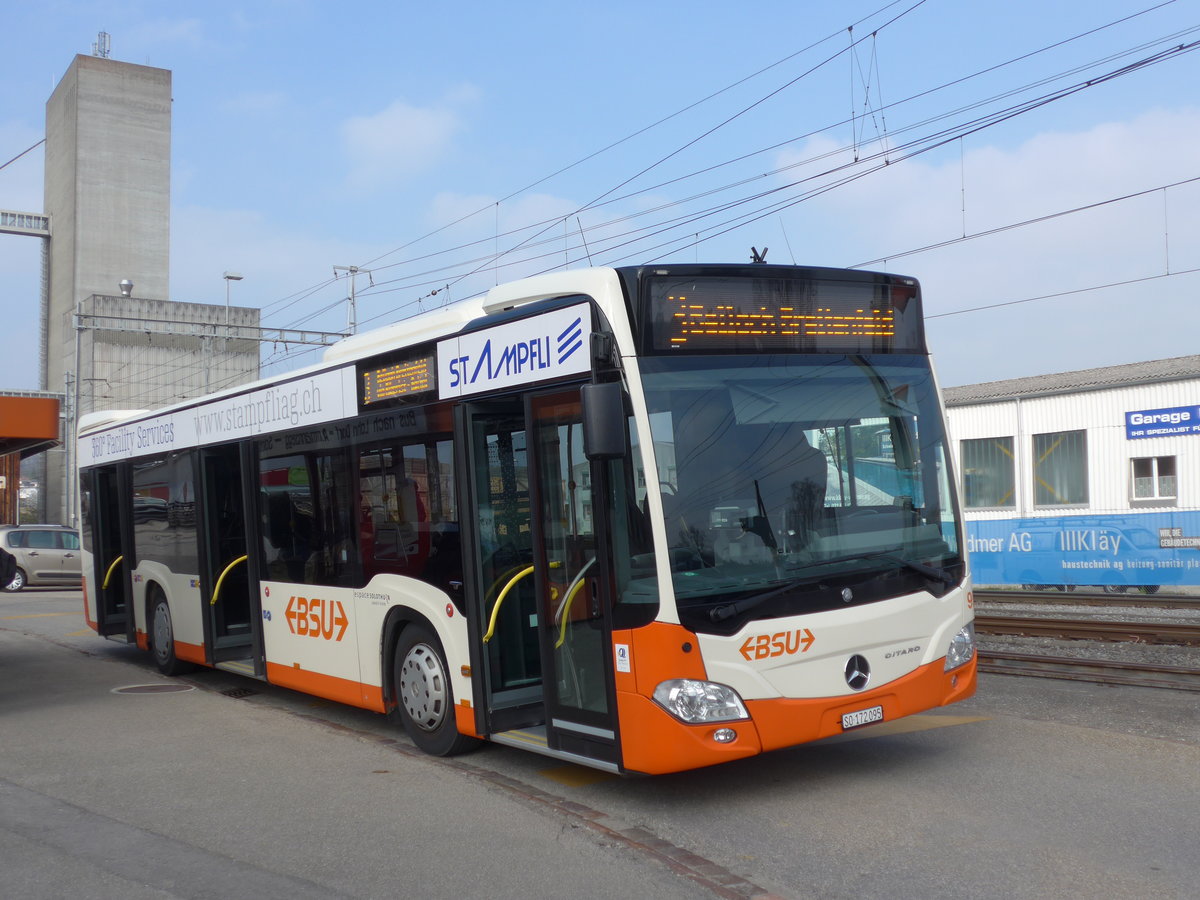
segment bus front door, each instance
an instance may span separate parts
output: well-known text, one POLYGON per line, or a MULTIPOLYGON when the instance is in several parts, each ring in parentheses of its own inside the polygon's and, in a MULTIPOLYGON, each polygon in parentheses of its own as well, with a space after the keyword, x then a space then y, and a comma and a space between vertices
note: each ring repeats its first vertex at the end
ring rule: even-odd
POLYGON ((93 570, 90 574, 96 587, 93 609, 89 608, 89 615, 95 615, 98 634, 119 638, 123 634, 131 644, 135 639, 135 621, 132 612, 132 571, 135 563, 132 536, 132 490, 128 465, 121 464, 96 469, 86 474, 81 485, 82 538, 92 554, 93 570))
POLYGON ((470 616, 479 651, 483 696, 475 699, 488 718, 483 727, 492 734, 543 721, 541 658, 538 644, 537 605, 533 574, 533 537, 524 405, 518 400, 510 402, 479 403, 462 406, 469 467, 469 512, 462 517, 474 563, 468 570, 470 616))
POLYGON ((469 503, 476 516, 462 516, 473 531, 474 583, 470 592, 484 673, 482 689, 483 729, 495 739, 528 746, 544 741, 546 749, 555 755, 618 763, 617 746, 611 700, 611 627, 603 582, 609 567, 598 564, 590 466, 583 453, 579 389, 575 388, 502 403, 471 403, 463 412, 471 474, 469 503))
POLYGON ((262 650, 261 601, 258 592, 258 554, 254 553, 249 539, 257 520, 254 504, 257 489, 253 475, 256 471, 251 443, 225 445, 201 450, 203 537, 201 541, 202 590, 205 606, 205 637, 207 656, 216 667, 258 677, 265 677, 265 662, 262 650))

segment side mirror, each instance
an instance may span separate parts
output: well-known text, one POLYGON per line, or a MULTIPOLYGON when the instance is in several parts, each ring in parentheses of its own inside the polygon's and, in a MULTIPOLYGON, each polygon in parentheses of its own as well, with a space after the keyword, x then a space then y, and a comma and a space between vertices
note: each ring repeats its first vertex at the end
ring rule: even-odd
POLYGON ((617 381, 599 384, 586 384, 581 389, 584 447, 585 456, 590 460, 601 460, 622 458, 626 455, 627 439, 627 421, 621 384, 617 381))

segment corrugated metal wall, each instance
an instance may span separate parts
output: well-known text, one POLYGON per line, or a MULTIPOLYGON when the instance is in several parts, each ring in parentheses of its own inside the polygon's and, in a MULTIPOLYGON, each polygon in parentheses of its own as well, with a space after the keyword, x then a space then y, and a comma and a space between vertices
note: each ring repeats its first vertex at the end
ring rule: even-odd
POLYGON ((1195 509, 1200 507, 1200 435, 1188 435, 1127 439, 1126 412, 1200 405, 1200 378, 1172 382, 1105 389, 1042 397, 1031 397, 949 408, 947 414, 960 480, 963 476, 962 441, 998 437, 1014 437, 1016 498, 1013 507, 966 510, 968 519, 996 519, 1094 513, 1146 512, 1167 509, 1195 509), (1035 505, 1033 435, 1078 430, 1087 432, 1088 503, 1077 505, 1039 506, 1035 505), (1175 457, 1177 496, 1175 503, 1131 502, 1131 458, 1175 457))

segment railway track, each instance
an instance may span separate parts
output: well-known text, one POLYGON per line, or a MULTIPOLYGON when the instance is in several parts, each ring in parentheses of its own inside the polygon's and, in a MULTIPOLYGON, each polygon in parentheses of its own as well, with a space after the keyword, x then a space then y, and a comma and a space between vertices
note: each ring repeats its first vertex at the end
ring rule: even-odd
POLYGON ((1191 609, 1200 614, 1200 597, 1192 596, 1131 593, 1113 594, 1086 594, 1074 592, 1042 591, 998 591, 976 590, 974 596, 977 603, 1001 605, 1011 604, 1103 607, 1130 607, 1154 609, 1191 609))
POLYGON ((981 634, 997 636, 1017 636, 1046 637, 1064 640, 1082 640, 1109 641, 1190 646, 1200 646, 1200 625, 1189 623, 1169 623, 1145 621, 1114 621, 1098 619, 1065 619, 1037 616, 977 615, 975 619, 975 630, 981 634))
POLYGON ((1176 690, 1200 691, 1200 670, 1178 667, 1134 664, 1102 660, 1084 660, 1073 658, 980 650, 979 669, 983 672, 1146 687, 1164 688, 1176 690))

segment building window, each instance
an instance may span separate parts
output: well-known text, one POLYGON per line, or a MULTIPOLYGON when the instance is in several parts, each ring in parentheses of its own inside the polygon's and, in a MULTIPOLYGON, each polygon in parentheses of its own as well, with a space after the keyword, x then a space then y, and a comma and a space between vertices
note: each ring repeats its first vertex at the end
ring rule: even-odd
POLYGON ((1013 440, 1012 436, 961 441, 964 503, 968 508, 995 507, 1011 507, 1015 505, 1015 488, 1013 440))
POLYGON ((1171 456, 1131 459, 1132 490, 1131 500, 1174 500, 1177 496, 1176 473, 1176 458, 1171 456))
POLYGON ((1088 500, 1087 442, 1085 430, 1040 434, 1033 435, 1033 459, 1034 501, 1036 506, 1085 505, 1088 500))

